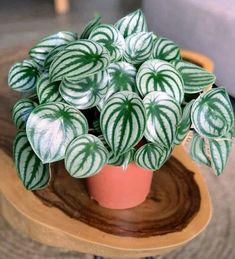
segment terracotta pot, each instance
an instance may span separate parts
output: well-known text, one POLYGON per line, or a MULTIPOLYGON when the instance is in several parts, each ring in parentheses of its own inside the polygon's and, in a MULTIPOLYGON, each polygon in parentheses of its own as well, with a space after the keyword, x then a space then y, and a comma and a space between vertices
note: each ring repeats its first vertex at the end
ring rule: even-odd
POLYGON ((95 199, 102 207, 113 209, 125 209, 134 207, 144 202, 150 190, 152 180, 153 172, 139 167, 134 163, 130 163, 126 169, 120 166, 105 165, 103 169, 97 174, 87 179, 87 184, 89 193, 91 198, 95 199))

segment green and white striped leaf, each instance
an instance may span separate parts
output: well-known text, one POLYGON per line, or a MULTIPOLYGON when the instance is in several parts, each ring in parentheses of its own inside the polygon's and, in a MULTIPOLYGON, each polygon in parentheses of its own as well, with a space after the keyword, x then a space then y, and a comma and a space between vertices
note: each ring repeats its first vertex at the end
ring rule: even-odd
POLYGON ((137 10, 133 12, 122 18, 115 23, 115 27, 121 32, 125 39, 128 36, 138 32, 147 32, 147 25, 146 20, 142 11, 141 10, 137 10))
POLYGON ((120 166, 124 167, 125 168, 127 167, 129 163, 130 163, 134 160, 134 156, 135 150, 136 149, 132 148, 130 150, 119 156, 115 156, 111 151, 111 154, 109 158, 107 163, 111 165, 120 166))
POLYGON ((117 92, 122 91, 130 91, 138 93, 135 80, 136 76, 136 68, 132 65, 128 63, 123 61, 118 61, 120 62, 111 63, 108 68, 108 71, 110 80, 108 90, 104 98, 100 101, 98 105, 98 109, 101 110, 106 102, 110 96, 117 92))
POLYGON ((137 87, 142 96, 144 96, 149 93, 153 91, 162 91, 167 93, 176 99, 180 103, 182 103, 184 96, 184 85, 183 80, 180 74, 172 65, 167 62, 161 60, 153 59, 154 60, 149 60, 143 63, 140 67, 137 74, 136 79, 137 87))
POLYGON ((154 143, 165 147, 169 150, 171 148, 176 135, 176 130, 179 123, 182 115, 181 108, 178 102, 171 96, 164 92, 158 91, 154 91, 145 96, 143 100, 147 115, 146 129, 144 134, 147 140, 154 143))
POLYGON ((172 41, 166 38, 161 37, 157 37, 153 45, 154 45, 152 50, 151 57, 153 59, 158 59, 170 62, 170 61, 175 60, 179 60, 181 59, 180 52, 180 48, 172 41))
POLYGON ((30 49, 29 54, 30 56, 38 65, 43 66, 44 64, 44 62, 49 52, 57 46, 60 45, 67 44, 70 42, 77 40, 77 33, 73 32, 66 31, 63 31, 47 36, 40 41, 33 47, 30 49))
POLYGON ((48 54, 45 59, 44 64, 44 69, 49 69, 50 66, 52 62, 57 55, 59 55, 59 53, 69 44, 61 44, 63 45, 59 45, 52 49, 48 54))
POLYGON ((50 173, 49 164, 43 164, 33 151, 27 138, 27 134, 23 131, 19 131, 16 136, 14 140, 13 147, 13 153, 15 165, 18 172, 19 177, 23 184, 26 189, 31 190, 35 190, 45 188, 48 184, 50 180, 50 173))
POLYGON ((127 91, 121 91, 123 92, 116 93, 108 99, 104 107, 101 112, 100 119, 100 124, 103 136, 113 152, 116 157, 128 151, 138 143, 142 137, 145 129, 146 119, 146 114, 144 106, 142 101, 139 96, 135 93, 127 91))
POLYGON ((175 144, 179 144, 184 140, 188 133, 190 129, 192 123, 191 120, 191 114, 192 106, 195 100, 191 100, 189 103, 187 103, 183 110, 183 112, 181 120, 178 125, 177 128, 176 136, 174 142, 175 144))
POLYGON ((75 81, 80 80, 81 78, 89 76, 98 72, 104 70, 108 67, 110 60, 109 54, 107 50, 100 44, 96 42, 89 40, 79 40, 67 45, 55 58, 50 66, 49 73, 51 81, 57 81, 62 80, 66 75, 66 78, 75 81))
POLYGON ((148 60, 149 57, 151 53, 153 45, 153 40, 152 33, 144 32, 138 32, 140 33, 135 33, 131 35, 126 38, 126 48, 124 54, 124 60, 128 62, 129 63, 137 65, 144 62, 144 61, 148 60))
POLYGON ((109 75, 107 71, 101 71, 91 76, 85 77, 78 81, 69 81, 66 77, 63 79, 59 89, 61 95, 66 102, 74 106, 79 109, 87 109, 96 106, 106 94, 109 86, 109 75))
POLYGON ((224 138, 220 139, 210 139, 208 140, 210 152, 211 162, 211 166, 215 174, 215 175, 219 176, 223 171, 226 165, 232 145, 232 134, 233 130, 231 130, 224 138))
POLYGON ((218 138, 222 137, 227 134, 234 124, 234 116, 232 106, 228 94, 224 88, 216 88, 211 90, 200 95, 195 101, 192 107, 191 116, 192 121, 194 128, 199 134, 208 138, 218 138))
POLYGON ((171 62, 176 69, 178 70, 182 77, 184 82, 184 86, 185 92, 191 94, 200 92, 205 88, 211 85, 215 82, 216 78, 215 75, 196 65, 185 61, 179 60, 175 60, 171 62))
POLYGON ((15 125, 18 129, 25 129, 28 118, 33 109, 37 106, 37 103, 27 98, 23 98, 23 99, 18 100, 13 107, 12 112, 12 119, 15 125))
POLYGON ((101 120, 97 119, 93 121, 92 124, 93 128, 97 133, 101 133, 100 122, 100 121, 101 120))
POLYGON ((89 37, 90 40, 97 42, 104 46, 109 52, 110 56, 110 60, 111 62, 118 61, 122 58, 125 50, 125 41, 121 33, 112 25, 106 24, 102 24, 98 26, 91 32, 91 33, 89 37))
POLYGON ((160 146, 153 143, 147 143, 141 147, 136 151, 134 159, 137 165, 143 168, 151 170, 158 170, 165 162, 168 158, 170 154, 169 150, 165 147, 160 146))
POLYGON ((36 84, 39 74, 37 67, 37 65, 31 60, 23 60, 25 61, 15 63, 10 69, 9 71, 8 78, 8 85, 14 90, 21 92, 31 92, 35 90, 36 86, 36 84))
POLYGON ((87 23, 83 29, 83 30, 79 38, 82 39, 88 39, 90 35, 90 34, 95 27, 99 25, 100 25, 101 21, 100 23, 101 19, 101 16, 97 16, 99 15, 96 16, 92 18, 94 19, 92 19, 87 23))
POLYGON ((94 136, 90 134, 86 134, 81 136, 80 136, 73 140, 69 145, 66 151, 65 160, 65 166, 70 175, 77 178, 82 178, 91 176, 99 172, 106 163, 108 159, 108 151, 103 144, 99 138, 94 136))
POLYGON ((199 134, 195 133, 193 134, 193 138, 191 142, 190 151, 190 155, 194 161, 200 164, 204 164, 205 165, 210 166, 211 164, 210 160, 206 151, 206 145, 205 141, 199 134))
POLYGON ((71 141, 78 136, 88 133, 88 124, 86 119, 84 115, 76 109, 64 103, 57 102, 59 103, 48 103, 42 104, 36 107, 30 115, 27 122, 26 129, 27 135, 30 143, 33 149, 37 155, 43 163, 47 163, 56 161, 60 160, 64 158, 66 148, 71 141))
POLYGON ((45 73, 41 74, 40 78, 38 79, 37 88, 36 87, 38 97, 40 104, 48 102, 62 102, 64 101, 59 92, 59 87, 60 83, 59 81, 55 82, 50 82, 49 78, 49 74, 47 72, 43 72, 45 73))

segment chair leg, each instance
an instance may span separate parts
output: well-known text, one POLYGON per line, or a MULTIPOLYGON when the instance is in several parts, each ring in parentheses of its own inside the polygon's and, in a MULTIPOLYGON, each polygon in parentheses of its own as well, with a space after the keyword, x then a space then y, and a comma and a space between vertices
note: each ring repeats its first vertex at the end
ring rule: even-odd
POLYGON ((101 256, 98 256, 94 255, 93 258, 96 259, 105 259, 101 256))
POLYGON ((54 4, 55 12, 58 14, 64 14, 68 12, 70 7, 70 3, 69 1, 71 0, 54 0, 54 4))

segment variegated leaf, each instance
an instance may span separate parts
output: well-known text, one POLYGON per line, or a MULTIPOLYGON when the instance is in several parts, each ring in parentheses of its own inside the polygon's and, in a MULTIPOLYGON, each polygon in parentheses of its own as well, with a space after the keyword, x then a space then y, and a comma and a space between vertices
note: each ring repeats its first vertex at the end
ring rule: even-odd
POLYGON ((100 44, 96 42, 89 40, 79 40, 67 45, 55 58, 51 64, 49 71, 51 81, 57 81, 62 80, 66 75, 66 78, 75 81, 80 80, 81 78, 89 76, 98 72, 104 70, 108 67, 110 60, 109 54, 107 50, 100 44))
POLYGON ((118 61, 120 62, 111 63, 108 68, 108 71, 110 80, 108 90, 104 98, 100 101, 98 105, 98 109, 101 110, 106 102, 110 96, 117 92, 122 91, 132 91, 138 93, 135 80, 136 74, 136 68, 132 65, 128 63, 123 61, 118 61))
POLYGON ((147 117, 146 127, 145 134, 146 139, 154 143, 159 145, 164 146, 168 149, 171 149, 176 133, 176 128, 181 118, 182 113, 181 108, 178 102, 171 96, 164 92, 159 91, 155 91, 146 95, 143 101, 146 109, 147 117))
POLYGON ((38 97, 40 104, 48 102, 62 102, 64 101, 59 92, 59 88, 60 82, 50 82, 49 78, 49 74, 46 72, 44 72, 40 77, 38 80, 37 85, 37 89, 36 87, 38 97))
POLYGON ((100 25, 101 21, 100 23, 101 19, 101 16, 97 16, 99 15, 96 16, 87 23, 83 29, 81 34, 79 38, 82 39, 88 39, 90 34, 95 27, 99 25, 100 25))
POLYGON ((31 92, 35 90, 36 86, 36 84, 39 74, 37 65, 31 60, 25 60, 21 62, 18 62, 11 67, 9 71, 8 78, 8 85, 14 90, 21 92, 31 92))
POLYGON ((175 60, 171 62, 176 69, 178 70, 182 77, 184 82, 184 87, 185 93, 187 93, 191 94, 200 92, 206 87, 213 84, 214 83, 216 78, 215 75, 196 65, 185 61, 179 60, 175 60))
POLYGON ((139 96, 135 93, 127 91, 121 91, 123 92, 116 93, 107 100, 104 107, 101 112, 100 123, 102 132, 105 139, 108 144, 111 148, 115 156, 118 156, 126 152, 133 147, 139 142, 143 135, 145 128, 146 118, 146 114, 144 106, 142 101, 139 96))
POLYGON ((192 122, 195 129, 199 134, 208 138, 218 138, 222 137, 227 134, 234 124, 234 116, 233 111, 229 97, 225 89, 223 88, 215 88, 202 94, 197 98, 192 107, 191 116, 192 122))
POLYGON ((33 151, 28 140, 25 131, 19 131, 16 136, 14 140, 13 147, 13 153, 15 165, 18 172, 19 177, 21 180, 25 188, 29 190, 33 190, 45 188, 48 184, 50 179, 50 173, 49 164, 43 164, 33 151))
POLYGON ((99 119, 97 119, 93 121, 92 126, 93 124, 93 128, 97 133, 101 133, 100 123, 99 119))
POLYGON ((141 32, 147 32, 147 25, 146 20, 142 11, 141 10, 137 10, 133 12, 122 18, 118 21, 117 21, 115 25, 122 34, 125 38, 126 37, 134 33, 141 32))
POLYGON ((125 47, 125 41, 122 35, 113 25, 106 24, 102 24, 98 26, 91 32, 91 33, 89 37, 90 40, 97 42, 104 46, 109 52, 110 56, 110 61, 112 62, 119 61, 122 57, 124 53, 125 47))
POLYGON ((208 141, 209 145, 211 162, 211 166, 215 174, 215 175, 219 176, 223 171, 226 165, 232 145, 232 134, 233 130, 231 130, 227 135, 220 139, 209 139, 208 141))
POLYGON ((18 100, 13 107, 12 112, 12 119, 15 125, 18 129, 23 129, 26 127, 26 123, 30 114, 32 111, 37 105, 37 103, 27 98, 23 98, 23 99, 18 100))
POLYGON ((59 53, 69 44, 63 44, 59 45, 52 49, 48 54, 45 59, 44 64, 44 69, 49 69, 50 66, 52 62, 57 55, 59 55, 59 53))
POLYGON ((142 63, 148 59, 151 53, 153 45, 153 40, 152 33, 144 32, 138 32, 140 33, 135 33, 131 35, 126 38, 126 48, 124 54, 124 59, 129 63, 137 65, 141 63, 142 63))
POLYGON ((158 170, 165 162, 169 156, 170 153, 168 149, 165 147, 152 143, 147 143, 138 149, 135 154, 134 159, 137 165, 143 168, 151 170, 158 170))
POLYGON ((66 77, 63 79, 59 89, 61 95, 66 102, 74 106, 79 109, 87 109, 96 106, 106 94, 109 86, 109 76, 107 70, 101 71, 91 76, 85 77, 78 81, 69 81, 66 77))
POLYGON ((203 164, 209 166, 211 165, 210 160, 207 153, 206 152, 206 146, 205 141, 199 134, 195 133, 193 134, 193 138, 191 142, 190 151, 190 155, 194 161, 200 164, 203 164))
POLYGON ((172 41, 166 38, 161 37, 157 37, 154 43, 153 50, 152 48, 151 58, 154 59, 158 59, 166 61, 179 60, 181 59, 180 52, 180 48, 172 41))
POLYGON ((190 129, 192 123, 191 120, 191 112, 192 106, 195 100, 192 100, 188 103, 187 103, 183 110, 183 112, 181 120, 178 125, 177 128, 176 136, 174 142, 176 144, 180 144, 185 138, 190 129))
POLYGON ((91 176, 99 172, 106 163, 108 159, 108 151, 103 144, 99 138, 94 136, 90 134, 86 134, 81 136, 80 136, 73 140, 69 145, 66 151, 65 160, 65 166, 70 175, 77 178, 82 178, 91 176))
POLYGON ((128 165, 128 164, 132 162, 134 158, 135 149, 133 148, 130 149, 130 150, 119 156, 115 156, 111 151, 111 154, 109 158, 107 163, 111 165, 120 166, 124 167, 125 169, 128 165))
POLYGON ((180 74, 172 65, 167 62, 161 60, 153 59, 154 60, 149 60, 145 62, 141 65, 139 69, 136 77, 137 87, 142 96, 144 96, 149 93, 153 91, 163 91, 167 93, 176 99, 180 104, 183 100, 184 96, 184 87, 183 80, 180 74))
POLYGON ((26 129, 27 135, 30 143, 37 156, 41 159, 43 163, 47 163, 56 161, 60 160, 64 158, 66 148, 71 141, 78 136, 88 133, 88 124, 86 119, 84 115, 76 109, 64 103, 57 102, 59 103, 48 103, 42 104, 36 107, 30 115, 27 122, 26 129))
POLYGON ((29 53, 30 57, 39 65, 42 66, 44 65, 44 62, 49 52, 57 46, 60 45, 67 44, 70 42, 77 40, 77 33, 65 31, 63 31, 47 36, 40 41, 33 47, 30 49, 29 53))

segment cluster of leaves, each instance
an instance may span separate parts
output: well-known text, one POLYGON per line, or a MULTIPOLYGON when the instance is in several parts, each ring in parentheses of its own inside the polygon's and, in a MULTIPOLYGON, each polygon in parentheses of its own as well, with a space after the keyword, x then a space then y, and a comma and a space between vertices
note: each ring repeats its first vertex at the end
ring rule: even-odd
POLYGON ((72 32, 61 32, 45 37, 29 51, 30 59, 14 64, 9 71, 9 85, 12 89, 22 92, 29 97, 19 100, 13 107, 13 121, 19 130, 14 140, 13 149, 15 163, 20 177, 25 187, 32 190, 46 187, 50 179, 50 163, 64 159, 66 168, 69 174, 76 178, 88 177, 100 171, 106 163, 119 166, 126 166, 133 161, 141 167, 151 170, 158 170, 169 157, 175 145, 182 142, 193 125, 195 133, 192 143, 191 155, 196 161, 212 166, 217 176, 223 171, 231 146, 232 131, 234 120, 231 105, 226 91, 221 87, 204 92, 206 88, 214 83, 216 77, 202 68, 181 59, 179 47, 169 39, 157 36, 153 32, 148 32, 145 18, 141 10, 137 10, 116 22, 116 25, 102 24, 100 17, 93 18, 85 27, 80 36, 72 32), (194 96, 198 94, 197 98, 187 102, 185 96, 194 96), (207 141, 209 145, 209 153, 205 148, 207 141))

